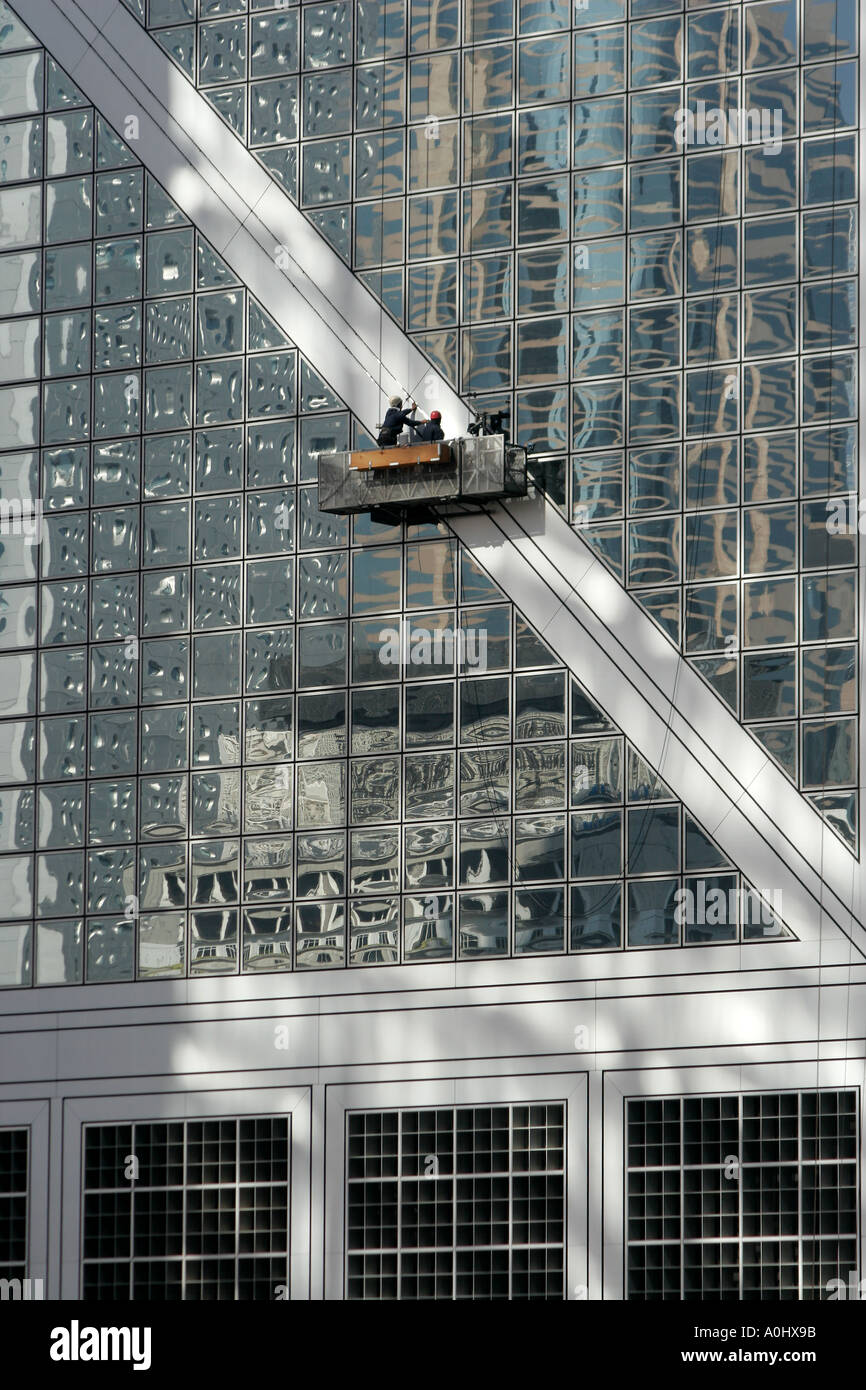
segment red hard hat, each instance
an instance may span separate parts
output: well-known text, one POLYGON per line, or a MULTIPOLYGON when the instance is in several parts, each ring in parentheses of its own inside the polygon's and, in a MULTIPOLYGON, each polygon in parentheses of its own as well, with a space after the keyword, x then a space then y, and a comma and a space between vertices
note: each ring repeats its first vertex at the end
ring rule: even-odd
POLYGON ((430 418, 437 420, 441 419, 441 412, 434 410, 431 413, 430 418))

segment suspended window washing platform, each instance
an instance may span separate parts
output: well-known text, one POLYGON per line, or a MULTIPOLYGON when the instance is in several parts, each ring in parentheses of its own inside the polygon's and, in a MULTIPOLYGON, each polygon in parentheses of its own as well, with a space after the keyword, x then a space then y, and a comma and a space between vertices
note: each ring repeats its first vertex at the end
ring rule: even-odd
POLYGON ((325 513, 344 514, 385 511, 388 515, 383 519, 446 503, 481 503, 498 498, 513 498, 527 495, 527 450, 508 442, 504 434, 477 435, 464 438, 334 453, 318 454, 318 509, 325 513))

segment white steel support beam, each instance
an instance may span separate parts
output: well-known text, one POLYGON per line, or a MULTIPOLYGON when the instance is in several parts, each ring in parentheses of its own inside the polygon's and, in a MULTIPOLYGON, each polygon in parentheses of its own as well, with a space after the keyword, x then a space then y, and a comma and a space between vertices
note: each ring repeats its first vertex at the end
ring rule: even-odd
POLYGON ((858 862, 774 763, 743 728, 549 502, 538 500, 494 505, 487 513, 475 512, 449 518, 449 525, 611 718, 617 722, 645 758, 759 890, 781 889, 786 923, 803 939, 814 939, 832 922, 864 949, 866 935, 858 922, 862 878, 858 862))
MULTIPOLYGON (((821 962, 838 964, 847 945, 838 932, 864 947, 862 881, 859 863, 551 505, 539 502, 494 507, 491 514, 451 518, 453 529, 666 782, 716 837, 733 861, 763 893, 782 889, 785 919, 802 940, 836 940, 838 948, 821 962)), ((427 383, 450 428, 461 431, 468 419, 468 409, 220 118, 118 0, 17 0, 22 20, 122 136, 132 115, 139 129, 129 146, 369 430, 381 416, 384 398, 395 392, 410 397, 427 383)))

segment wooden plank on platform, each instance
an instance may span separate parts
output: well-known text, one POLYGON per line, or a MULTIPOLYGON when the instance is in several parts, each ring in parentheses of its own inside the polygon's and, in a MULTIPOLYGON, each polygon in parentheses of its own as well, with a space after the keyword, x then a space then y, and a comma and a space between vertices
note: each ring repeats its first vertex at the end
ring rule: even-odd
POLYGON ((450 459, 450 452, 447 441, 434 443, 399 446, 356 451, 349 455, 349 467, 356 469, 399 467, 410 467, 420 463, 447 463, 450 459))

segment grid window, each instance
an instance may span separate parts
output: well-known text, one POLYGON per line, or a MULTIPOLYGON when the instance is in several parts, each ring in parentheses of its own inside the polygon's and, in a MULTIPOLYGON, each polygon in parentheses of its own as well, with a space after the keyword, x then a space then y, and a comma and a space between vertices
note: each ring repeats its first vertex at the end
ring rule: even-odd
POLYGON ((262 1118, 177 1121, 85 1126, 81 1264, 82 1297, 95 1299, 206 1300, 267 1300, 288 1298, 290 1166, 288 1118, 262 1118))
POLYGON ((565 1201, 563 1104, 544 1104, 380 1112, 353 1112, 347 1118, 346 1291, 352 1299, 562 1299, 564 1290, 565 1201))
POLYGON ((626 1100, 626 1194, 627 1298, 639 1300, 789 1300, 830 1298, 858 1267, 858 1129, 856 1092, 844 1090, 626 1100))
POLYGON ((28 1252, 29 1143, 29 1130, 25 1128, 0 1128, 0 1279, 24 1280, 27 1276, 28 1252))

